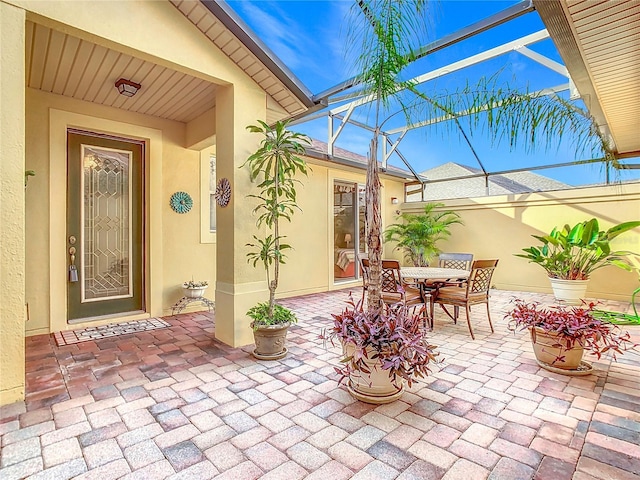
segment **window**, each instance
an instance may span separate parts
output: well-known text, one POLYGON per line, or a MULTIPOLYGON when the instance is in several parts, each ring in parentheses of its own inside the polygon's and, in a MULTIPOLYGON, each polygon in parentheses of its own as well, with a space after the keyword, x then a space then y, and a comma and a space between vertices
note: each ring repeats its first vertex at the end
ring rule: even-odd
POLYGON ((209 232, 216 232, 216 200, 215 196, 216 184, 216 159, 215 155, 210 155, 209 160, 209 232))
POLYGON ((200 235, 201 243, 216 243, 217 229, 216 206, 215 192, 217 180, 217 167, 215 146, 210 146, 200 151, 200 235))

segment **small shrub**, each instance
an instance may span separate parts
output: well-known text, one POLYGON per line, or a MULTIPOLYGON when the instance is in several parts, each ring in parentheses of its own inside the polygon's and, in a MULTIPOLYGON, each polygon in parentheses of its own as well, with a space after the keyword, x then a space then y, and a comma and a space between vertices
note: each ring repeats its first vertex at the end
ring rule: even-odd
MULTIPOLYGON (((617 326, 598 319, 593 316, 593 311, 596 303, 592 302, 581 306, 567 307, 563 306, 541 307, 539 302, 526 302, 520 299, 514 299, 515 307, 505 315, 505 319, 509 320, 508 329, 515 332, 534 327, 539 327, 547 333, 553 333, 559 336, 559 348, 572 349, 576 343, 599 359, 605 352, 612 351, 614 361, 617 355, 637 346, 631 342, 629 333, 621 331, 617 326)), ((535 329, 531 334, 535 342, 535 329)))
POLYGON ((355 372, 371 373, 364 359, 380 359, 382 370, 388 370, 392 382, 397 388, 403 379, 410 387, 416 378, 424 378, 430 373, 429 362, 436 362, 435 347, 427 342, 420 327, 423 318, 419 315, 411 315, 408 308, 401 304, 390 307, 385 305, 378 313, 363 309, 363 302, 354 303, 352 296, 341 314, 333 314, 334 324, 328 336, 331 340, 338 339, 345 347, 351 344, 354 348, 354 354, 341 359, 342 367, 334 367, 337 373, 341 375, 340 382, 355 372), (374 352, 370 358, 367 348, 374 352))
POLYGON ((246 314, 252 319, 253 319, 252 326, 254 330, 261 326, 280 325, 288 323, 297 323, 297 318, 292 311, 278 304, 273 304, 273 315, 269 317, 269 302, 262 302, 252 307, 246 314))

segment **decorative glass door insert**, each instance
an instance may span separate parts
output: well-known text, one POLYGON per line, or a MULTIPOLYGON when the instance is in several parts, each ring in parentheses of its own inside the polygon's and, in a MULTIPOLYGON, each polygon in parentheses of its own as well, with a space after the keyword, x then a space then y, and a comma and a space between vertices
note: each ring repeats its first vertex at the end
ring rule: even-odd
POLYGON ((68 321, 85 321, 90 318, 132 312, 144 311, 144 187, 143 174, 144 142, 70 130, 67 137, 68 173, 67 196, 67 258, 69 263, 68 292, 68 321))
POLYGON ((81 302, 89 302, 133 296, 133 286, 131 282, 131 189, 130 167, 132 160, 132 152, 93 146, 81 145, 83 164, 82 187, 83 196, 81 216, 83 224, 81 239, 81 269, 84 273, 81 288, 81 302))

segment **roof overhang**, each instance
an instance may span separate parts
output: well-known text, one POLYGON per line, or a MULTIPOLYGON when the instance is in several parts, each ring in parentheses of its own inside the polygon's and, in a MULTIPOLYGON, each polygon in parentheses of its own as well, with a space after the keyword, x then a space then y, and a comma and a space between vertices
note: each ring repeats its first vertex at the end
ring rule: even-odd
POLYGON ((288 116, 294 116, 305 112, 319 103, 312 99, 312 94, 306 87, 256 35, 225 1, 218 0, 170 0, 175 6, 190 21, 259 85, 284 109, 288 116))
POLYGON ((610 137, 614 153, 621 158, 640 156, 640 56, 640 2, 624 0, 591 0, 587 2, 575 0, 533 0, 534 5, 551 36, 586 106, 604 133, 610 137))

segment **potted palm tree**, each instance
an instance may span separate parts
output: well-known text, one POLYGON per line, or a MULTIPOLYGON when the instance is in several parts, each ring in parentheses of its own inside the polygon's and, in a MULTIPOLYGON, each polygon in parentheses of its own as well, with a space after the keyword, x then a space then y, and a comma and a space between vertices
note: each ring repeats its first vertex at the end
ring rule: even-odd
POLYGON ((414 380, 426 377, 430 371, 430 364, 436 362, 436 347, 428 342, 421 329, 423 317, 412 313, 405 305, 384 306, 378 316, 372 316, 364 307, 361 299, 357 304, 350 295, 347 308, 341 313, 333 315, 334 323, 329 335, 330 341, 339 340, 345 354, 341 366, 334 369, 341 376, 340 382, 346 381, 348 390, 354 398, 372 404, 382 404, 394 401, 402 396, 405 382, 410 388, 414 380))
MULTIPOLYGON (((445 124, 435 123, 460 133, 461 138, 471 146, 469 138, 460 121, 468 119, 467 129, 488 131, 495 140, 508 139, 512 147, 525 142, 529 150, 534 151, 538 143, 548 148, 557 144, 558 136, 570 132, 576 136, 577 153, 591 148, 594 157, 600 155, 607 164, 617 162, 607 140, 588 112, 558 96, 539 93, 519 92, 509 88, 496 88, 493 81, 481 80, 476 87, 468 86, 449 95, 440 96, 430 95, 418 87, 417 81, 403 79, 405 67, 424 55, 422 46, 427 44, 426 29, 430 24, 427 0, 362 0, 353 3, 347 31, 349 35, 345 44, 353 49, 357 73, 352 82, 360 88, 359 94, 368 102, 372 100, 371 109, 375 124, 369 149, 365 192, 366 214, 366 239, 370 269, 367 293, 367 314, 373 323, 380 321, 382 312, 381 290, 382 280, 381 202, 378 158, 379 140, 384 123, 399 113, 404 115, 408 124, 420 122, 427 118, 446 118, 445 124)), ((344 313, 351 311, 352 307, 348 306, 344 313)))
POLYGON ((397 218, 403 222, 389 225, 384 232, 384 242, 396 241, 396 249, 403 250, 406 261, 417 267, 424 267, 429 266, 430 261, 442 251, 435 244, 441 240, 448 238, 451 234, 449 229, 452 224, 463 224, 458 213, 450 210, 440 211, 436 210, 444 207, 443 203, 427 203, 424 207, 424 214, 401 213, 397 218))
POLYGON ((593 218, 589 220, 579 223, 572 227, 565 225, 562 229, 555 228, 547 235, 541 236, 531 235, 542 243, 542 245, 523 248, 524 253, 515 255, 526 259, 530 262, 541 266, 549 276, 556 300, 572 305, 579 305, 585 296, 588 281, 593 271, 609 265, 615 266, 631 272, 634 269, 626 257, 632 252, 612 250, 610 242, 619 235, 640 226, 640 221, 625 222, 614 226, 605 231, 601 230, 597 219, 593 218))
POLYGON ((311 142, 306 135, 288 131, 286 122, 278 122, 272 127, 259 120, 259 125, 251 125, 246 129, 264 136, 257 151, 249 157, 243 166, 247 165, 250 169, 250 181, 259 181, 260 194, 247 196, 259 201, 253 212, 259 215, 256 221, 257 227, 266 226, 268 231, 264 238, 253 235, 255 243, 246 243, 251 250, 247 255, 247 261, 255 267, 259 264, 265 269, 269 294, 269 299, 252 307, 246 314, 251 318, 256 348, 252 354, 258 359, 271 360, 282 358, 288 353, 285 345, 287 328, 297 320, 292 311, 274 302, 279 279, 280 265, 285 263, 285 251, 292 247, 288 244, 283 242, 284 236, 280 235, 279 222, 282 219, 290 221, 295 210, 300 208, 296 202, 296 174, 307 174, 306 162, 298 156, 304 153, 304 145, 311 142))

